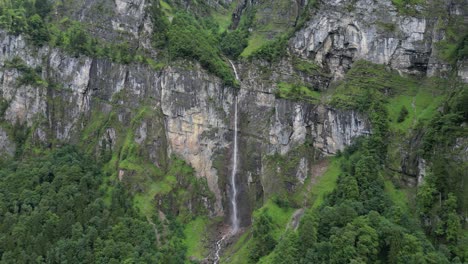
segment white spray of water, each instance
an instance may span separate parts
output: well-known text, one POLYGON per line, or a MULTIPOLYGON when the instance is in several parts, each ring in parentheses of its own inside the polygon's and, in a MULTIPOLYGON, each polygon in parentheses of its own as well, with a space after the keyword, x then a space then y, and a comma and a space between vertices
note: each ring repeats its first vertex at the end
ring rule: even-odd
POLYGON ((225 234, 221 239, 216 242, 216 248, 214 264, 218 264, 220 259, 220 253, 222 245, 222 242, 227 238, 228 234, 225 234))
POLYGON ((240 80, 238 75, 237 70, 234 64, 230 59, 229 61, 232 67, 235 74, 236 80, 240 81, 238 80, 240 80))
POLYGON ((232 161, 231 182, 231 186, 232 190, 231 199, 232 210, 231 219, 231 226, 233 234, 237 233, 239 226, 238 212, 237 201, 237 188, 236 181, 237 165, 238 143, 237 145, 238 123, 238 111, 237 96, 234 103, 234 127, 233 154, 232 161))
MULTIPOLYGON (((237 191, 236 178, 238 158, 238 145, 237 141, 238 127, 238 101, 236 96, 234 99, 234 128, 233 147, 232 168, 230 180, 231 188, 231 203, 232 207, 231 218, 231 232, 223 235, 221 239, 216 242, 216 246, 214 264, 218 264, 220 259, 220 252, 222 248, 223 241, 229 237, 236 234, 239 229, 239 225, 237 201, 237 191)), ((238 74, 235 66, 231 60, 229 60, 235 74, 236 80, 240 81, 239 80, 238 74)))

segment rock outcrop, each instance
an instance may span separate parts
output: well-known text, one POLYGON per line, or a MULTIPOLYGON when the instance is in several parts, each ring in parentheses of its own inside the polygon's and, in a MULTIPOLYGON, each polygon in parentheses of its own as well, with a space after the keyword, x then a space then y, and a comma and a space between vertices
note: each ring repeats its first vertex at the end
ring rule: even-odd
POLYGON ((319 11, 306 23, 305 27, 296 33, 290 44, 295 53, 305 58, 311 58, 331 72, 335 79, 341 79, 354 61, 362 59, 375 63, 388 65, 392 68, 406 73, 424 75, 434 75, 447 69, 449 65, 440 61, 433 55, 435 42, 440 41, 443 35, 435 26, 436 20, 427 18, 420 15, 416 16, 401 15, 391 1, 376 1, 370 0, 348 1, 325 1, 319 11))

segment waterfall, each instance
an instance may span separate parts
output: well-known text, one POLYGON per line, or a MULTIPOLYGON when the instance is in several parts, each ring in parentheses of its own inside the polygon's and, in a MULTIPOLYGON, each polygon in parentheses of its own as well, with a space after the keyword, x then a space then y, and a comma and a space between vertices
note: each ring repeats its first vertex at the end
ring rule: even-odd
MULTIPOLYGON (((220 259, 220 253, 223 245, 223 241, 234 235, 238 232, 240 223, 238 217, 237 195, 236 174, 237 172, 238 154, 238 99, 236 95, 233 100, 234 108, 234 123, 233 148, 232 165, 232 169, 230 177, 231 193, 230 199, 232 208, 231 213, 231 232, 223 235, 221 239, 216 242, 215 254, 214 259, 214 264, 218 264, 220 259)), ((236 80, 240 81, 236 68, 233 62, 229 60, 235 74, 236 80)))
POLYGON ((234 99, 234 127, 233 152, 232 163, 231 180, 230 178, 232 192, 231 197, 232 212, 231 215, 231 226, 233 234, 237 233, 239 226, 238 212, 237 201, 237 188, 236 181, 237 163, 238 145, 237 141, 238 127, 238 109, 237 96, 234 99))
MULTIPOLYGON (((231 183, 231 203, 232 207, 231 218, 231 230, 232 234, 238 233, 239 225, 238 213, 237 200, 237 191, 236 178, 238 157, 238 144, 237 140, 238 128, 238 103, 237 96, 235 96, 234 101, 234 127, 233 146, 232 167, 230 183, 231 183)), ((235 66, 233 62, 229 60, 235 74, 236 81, 239 81, 239 77, 235 66)))
POLYGON ((233 67, 233 72, 234 70, 236 80, 238 81, 240 80, 238 75, 237 70, 234 64, 231 60, 228 61, 230 62, 232 69, 233 67))

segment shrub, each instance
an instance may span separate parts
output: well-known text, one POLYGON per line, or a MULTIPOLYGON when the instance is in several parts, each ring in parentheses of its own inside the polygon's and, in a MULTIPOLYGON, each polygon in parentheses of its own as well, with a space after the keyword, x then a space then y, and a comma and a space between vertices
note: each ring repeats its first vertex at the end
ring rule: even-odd
POLYGON ((400 123, 404 121, 408 115, 409 113, 406 107, 404 106, 403 106, 400 111, 399 115, 397 119, 397 122, 400 123))
POLYGON ((49 41, 50 37, 47 27, 40 16, 36 14, 29 18, 28 23, 28 33, 31 37, 31 39, 35 45, 41 46, 49 41))
POLYGON ((286 54, 287 46, 287 42, 288 40, 287 35, 278 38, 264 45, 259 49, 252 54, 251 57, 254 58, 262 59, 266 60, 270 62, 275 62, 277 61, 286 54))
POLYGON ((235 80, 230 68, 220 57, 220 52, 216 44, 217 40, 210 32, 206 30, 191 16, 185 13, 178 13, 174 18, 168 34, 169 48, 169 52, 172 57, 177 58, 193 59, 199 61, 202 66, 212 73, 219 77, 228 85, 235 85, 235 80))
POLYGON ((228 56, 233 58, 237 58, 242 52, 248 44, 248 43, 247 39, 248 35, 247 33, 242 31, 236 30, 237 31, 228 32, 224 32, 221 36, 220 44, 219 45, 222 52, 228 56))

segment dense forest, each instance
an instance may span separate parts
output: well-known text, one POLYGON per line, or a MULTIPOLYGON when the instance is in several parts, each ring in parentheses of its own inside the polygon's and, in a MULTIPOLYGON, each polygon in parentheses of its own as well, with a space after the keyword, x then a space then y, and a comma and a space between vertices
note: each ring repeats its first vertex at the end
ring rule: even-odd
POLYGON ((184 237, 180 227, 175 221, 167 231, 168 244, 159 246, 155 230, 157 225, 137 212, 133 206, 129 194, 122 185, 116 182, 112 194, 106 194, 102 189, 105 179, 101 167, 74 147, 64 146, 62 148, 12 162, 8 161, 2 162, 1 177, 1 250, 3 263, 154 263, 181 263, 185 258, 185 247, 182 242, 184 237))

